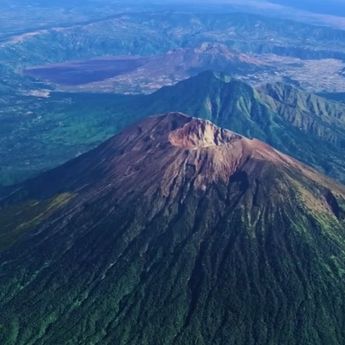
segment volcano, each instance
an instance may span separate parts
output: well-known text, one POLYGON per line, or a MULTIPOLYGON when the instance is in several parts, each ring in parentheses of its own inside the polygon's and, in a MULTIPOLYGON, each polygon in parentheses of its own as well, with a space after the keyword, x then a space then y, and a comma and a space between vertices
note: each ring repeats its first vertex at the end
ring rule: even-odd
POLYGON ((86 344, 151 345, 302 345, 344 345, 345 339, 345 188, 259 140, 246 138, 236 133, 218 127, 210 122, 178 113, 169 113, 142 120, 93 150, 57 168, 19 185, 2 191, 0 203, 0 342, 6 345, 86 344))

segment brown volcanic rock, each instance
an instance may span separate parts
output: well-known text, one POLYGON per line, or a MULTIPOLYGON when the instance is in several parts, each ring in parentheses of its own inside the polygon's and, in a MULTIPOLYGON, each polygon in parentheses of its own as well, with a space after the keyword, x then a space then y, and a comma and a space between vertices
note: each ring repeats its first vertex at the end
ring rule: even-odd
POLYGON ((227 130, 221 129, 217 127, 209 121, 204 121, 200 119, 193 119, 180 128, 173 131, 169 134, 169 140, 172 145, 183 148, 190 149, 195 149, 204 148, 212 146, 219 146, 227 144, 236 139, 240 139, 241 137, 227 130))
POLYGON ((219 128, 209 121, 191 117, 178 113, 168 113, 147 118, 132 126, 95 149, 62 166, 19 186, 19 191, 14 192, 8 200, 20 200, 23 195, 51 197, 63 191, 93 199, 104 193, 114 193, 117 198, 124 199, 130 194, 151 196, 157 193, 172 198, 177 195, 179 190, 187 185, 191 189, 205 191, 212 183, 220 183, 226 185, 231 182, 232 176, 245 175, 252 189, 247 191, 251 199, 254 199, 254 189, 255 181, 260 181, 272 200, 276 198, 282 201, 291 181, 299 187, 299 193, 306 198, 306 205, 325 211, 329 210, 327 202, 320 202, 317 190, 321 185, 324 190, 332 190, 335 194, 344 195, 344 188, 299 162, 256 139, 249 139, 228 130, 219 128), (285 180, 289 178, 290 183, 280 183, 281 176, 285 180))
MULTIPOLYGON (((135 190, 140 193, 154 194, 158 187, 163 196, 176 195, 178 189, 187 182, 191 188, 204 190, 212 183, 228 184, 233 176, 241 172, 247 175, 252 186, 255 180, 262 180, 263 185, 267 184, 268 189, 282 189, 271 195, 271 198, 284 198, 286 185, 279 183, 279 175, 284 174, 296 183, 301 179, 307 179, 311 182, 322 185, 340 194, 344 194, 344 189, 308 167, 262 142, 255 139, 249 139, 225 129, 221 129, 208 121, 190 117, 180 113, 170 113, 160 116, 155 116, 144 120, 104 144, 98 151, 99 157, 108 157, 92 168, 98 170, 91 175, 102 174, 106 178, 100 183, 107 183, 108 187, 121 191, 120 195, 126 195, 127 190, 135 190)), ((308 191, 308 183, 299 191, 308 191)), ((314 199, 312 192, 308 199, 314 199)), ((325 203, 323 209, 329 208, 325 203)), ((320 202, 315 201, 314 206, 320 202)), ((306 203, 312 206, 312 202, 306 203)))

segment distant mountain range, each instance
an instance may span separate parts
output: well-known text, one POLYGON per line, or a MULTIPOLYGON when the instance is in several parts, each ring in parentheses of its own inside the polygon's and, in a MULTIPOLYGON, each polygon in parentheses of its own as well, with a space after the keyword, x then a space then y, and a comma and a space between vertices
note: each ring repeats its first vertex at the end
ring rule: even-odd
MULTIPOLYGON (((4 15, 4 20, 0 24, 0 66, 11 68, 15 75, 19 91, 25 78, 22 70, 45 66, 49 73, 42 76, 52 82, 66 82, 65 76, 61 76, 55 64, 64 64, 66 69, 76 62, 87 64, 96 59, 104 60, 110 57, 129 57, 138 56, 142 59, 150 58, 144 69, 104 83, 94 83, 83 87, 88 90, 114 90, 118 92, 128 92, 138 89, 150 92, 156 86, 160 87, 193 75, 190 71, 195 67, 195 73, 209 69, 229 73, 236 72, 243 78, 249 78, 252 82, 296 81, 313 92, 341 92, 345 87, 345 79, 341 72, 345 67, 345 31, 326 25, 317 25, 312 21, 291 15, 294 20, 286 20, 287 10, 280 16, 261 14, 270 11, 259 9, 260 14, 246 13, 247 6, 239 7, 235 13, 233 7, 214 5, 203 6, 198 2, 189 5, 183 4, 140 5, 113 3, 97 0, 98 6, 86 3, 82 7, 75 3, 70 7, 63 3, 56 3, 52 6, 37 3, 0 5, 0 9, 4 15), (259 61, 259 64, 242 63, 238 64, 233 54, 249 56, 252 62, 259 61), (214 47, 209 51, 199 51, 204 45, 214 47), (155 29, 160 26, 160 33, 155 29)), ((67 84, 90 81, 116 75, 112 73, 112 69, 119 70, 115 63, 111 68, 107 62, 101 67, 88 71, 79 65, 79 70, 70 77, 67 84)), ((345 24, 339 19, 339 26, 344 28, 345 24)))
POLYGON ((210 122, 170 112, 162 116, 146 118, 93 150, 63 165, 3 193, 0 203, 0 311, 0 342, 5 345, 87 344, 150 345, 268 344, 273 345, 343 345, 345 338, 345 233, 345 189, 290 157, 255 139, 248 139, 233 132, 216 127, 210 122))
POLYGON ((180 111, 213 121, 218 125, 250 137, 256 137, 316 168, 320 171, 343 182, 345 181, 345 104, 308 93, 286 84, 277 83, 258 88, 254 88, 245 83, 226 76, 209 72, 205 72, 171 87, 166 87, 150 95, 126 96, 122 95, 53 93, 47 98, 41 98, 37 103, 37 97, 28 96, 12 99, 3 106, 3 124, 0 129, 0 147, 2 159, 2 170, 0 170, 0 181, 4 184, 18 181, 60 164, 94 147, 128 125, 145 116, 172 111, 180 111))

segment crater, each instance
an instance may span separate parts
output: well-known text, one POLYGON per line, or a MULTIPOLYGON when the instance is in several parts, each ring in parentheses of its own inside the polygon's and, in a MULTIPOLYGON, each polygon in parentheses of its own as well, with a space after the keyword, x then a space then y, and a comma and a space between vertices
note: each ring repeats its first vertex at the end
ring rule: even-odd
POLYGON ((178 147, 189 149, 208 148, 206 147, 219 146, 224 145, 229 143, 236 139, 241 139, 241 136, 232 132, 228 130, 222 129, 216 126, 209 121, 198 119, 193 119, 184 125, 184 126, 173 131, 169 135, 169 140, 172 145, 178 147))

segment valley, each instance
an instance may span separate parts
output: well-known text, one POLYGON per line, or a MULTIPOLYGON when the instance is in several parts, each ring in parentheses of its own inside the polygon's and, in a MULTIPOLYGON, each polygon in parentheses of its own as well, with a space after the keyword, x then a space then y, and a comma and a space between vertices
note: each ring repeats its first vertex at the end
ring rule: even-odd
MULTIPOLYGON (((70 21, 70 25, 65 27, 54 10, 49 9, 55 22, 33 30, 27 30, 11 36, 3 37, 0 46, 0 64, 14 72, 16 81, 20 86, 25 79, 25 71, 29 74, 53 83, 59 90, 68 91, 131 93, 149 93, 163 86, 172 84, 206 70, 212 70, 229 74, 257 84, 264 82, 284 81, 290 83, 298 83, 312 92, 342 92, 345 83, 343 74, 345 55, 345 31, 337 28, 260 15, 253 13, 243 13, 235 6, 223 11, 216 7, 212 10, 201 5, 197 14, 192 6, 149 6, 140 12, 135 5, 130 4, 126 7, 113 6, 107 13, 108 7, 100 7, 95 13, 89 14, 86 5, 84 17, 89 21, 70 21), (134 56, 142 58, 143 62, 129 70, 109 61, 134 56), (73 80, 73 86, 65 87, 73 80), (158 27, 162 29, 158 32, 154 29, 158 27)), ((76 9, 72 6, 71 13, 76 9)))
POLYGON ((305 60, 298 58, 281 56, 273 54, 252 55, 246 54, 240 54, 222 45, 203 43, 200 47, 193 49, 176 49, 162 55, 142 57, 109 57, 77 62, 69 62, 25 69, 22 73, 47 83, 56 90, 71 92, 105 92, 109 93, 146 94, 153 92, 164 86, 172 85, 182 80, 204 71, 222 72, 247 82, 254 86, 258 86, 268 82, 280 82, 291 83, 311 92, 339 92, 345 89, 345 78, 343 72, 345 61, 334 59, 325 59, 305 60))

